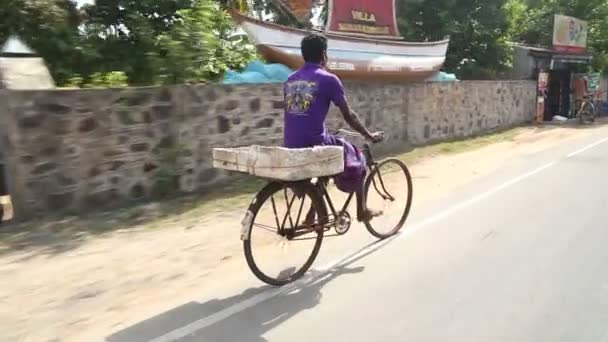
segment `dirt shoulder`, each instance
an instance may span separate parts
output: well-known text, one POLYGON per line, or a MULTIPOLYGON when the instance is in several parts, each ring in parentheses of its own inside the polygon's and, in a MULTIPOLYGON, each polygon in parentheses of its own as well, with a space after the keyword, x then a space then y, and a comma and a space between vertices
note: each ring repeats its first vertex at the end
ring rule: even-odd
MULTIPOLYGON (((216 276, 230 261, 241 257, 240 222, 244 209, 261 183, 244 180, 226 188, 199 198, 191 197, 78 218, 49 219, 5 228, 0 235, 0 274, 4 275, 0 287, 0 336, 1 341, 21 341, 78 340, 75 334, 102 326, 108 329, 119 326, 132 317, 140 315, 174 299, 176 293, 187 296, 207 284, 219 281, 216 276)), ((433 200, 462 185, 491 172, 503 161, 516 156, 540 151, 564 142, 591 134, 597 128, 583 129, 556 127, 529 127, 458 142, 443 143, 416 149, 399 157, 411 164, 416 190, 417 205, 433 200)))

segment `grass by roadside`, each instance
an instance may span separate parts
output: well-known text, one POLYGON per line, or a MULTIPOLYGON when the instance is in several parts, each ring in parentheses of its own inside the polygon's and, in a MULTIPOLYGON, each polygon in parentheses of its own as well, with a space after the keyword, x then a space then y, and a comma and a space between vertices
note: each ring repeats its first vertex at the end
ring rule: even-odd
MULTIPOLYGON (((264 184, 263 180, 245 177, 220 188, 209 191, 204 194, 183 196, 155 203, 142 204, 110 211, 84 214, 80 216, 60 217, 48 217, 43 219, 10 225, 0 229, 0 254, 18 250, 31 250, 36 252, 52 254, 59 253, 72 249, 92 237, 115 231, 147 230, 178 226, 185 229, 192 227, 206 220, 210 220, 224 214, 244 210, 253 196, 264 184)), ((434 156, 467 152, 493 144, 513 140, 522 129, 517 128, 472 138, 438 143, 416 148, 408 152, 395 156, 411 165, 434 156)))
POLYGON ((457 139, 415 148, 409 152, 398 155, 397 157, 407 163, 412 164, 433 156, 468 152, 477 149, 496 143, 511 141, 521 132, 522 128, 516 128, 494 133, 482 135, 466 139, 457 139))

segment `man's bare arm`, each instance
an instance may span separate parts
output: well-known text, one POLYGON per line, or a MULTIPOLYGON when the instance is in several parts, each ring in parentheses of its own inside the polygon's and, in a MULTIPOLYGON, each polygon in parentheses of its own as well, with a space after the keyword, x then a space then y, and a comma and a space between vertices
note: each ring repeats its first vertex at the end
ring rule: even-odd
POLYGON ((349 124, 350 127, 362 135, 367 139, 372 141, 377 142, 382 140, 382 133, 378 132, 379 133, 371 133, 360 120, 358 116, 355 112, 351 110, 347 102, 344 102, 339 108, 343 116, 345 121, 349 124))

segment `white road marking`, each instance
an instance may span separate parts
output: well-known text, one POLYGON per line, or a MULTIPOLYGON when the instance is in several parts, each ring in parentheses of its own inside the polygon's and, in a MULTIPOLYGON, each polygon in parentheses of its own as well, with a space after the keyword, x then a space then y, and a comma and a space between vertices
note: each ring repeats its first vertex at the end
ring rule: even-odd
POLYGON ((595 147, 607 141, 608 141, 608 137, 601 139, 600 140, 595 142, 567 155, 567 158, 571 158, 582 153, 595 147))
MULTIPOLYGON (((260 294, 222 310, 151 340, 148 342, 172 342, 191 335, 205 328, 222 321, 236 314, 280 295, 285 294, 304 287, 331 273, 333 269, 345 265, 363 255, 380 248, 396 239, 403 239, 416 233, 428 226, 444 219, 455 213, 542 172, 558 163, 557 161, 553 161, 501 184, 460 203, 407 228, 404 232, 391 239, 383 240, 368 246, 341 259, 333 261, 322 267, 316 269, 316 274, 307 276, 302 279, 284 287, 270 290, 260 294)), ((567 155, 570 158, 608 141, 607 137, 567 155)))
POLYGON ((408 227, 406 231, 400 234, 399 238, 404 238, 413 235, 418 231, 451 215, 465 208, 483 200, 503 190, 516 184, 541 172, 557 164, 555 160, 540 167, 506 182, 496 187, 492 188, 456 205, 451 207, 444 211, 430 217, 418 223, 408 227))
POLYGON ((277 296, 291 291, 295 289, 300 285, 306 285, 299 282, 296 282, 284 287, 275 289, 262 293, 228 308, 222 310, 216 313, 177 329, 159 337, 153 339, 148 342, 165 342, 176 341, 187 336, 192 335, 196 332, 226 319, 233 315, 243 311, 265 301, 277 296))
POLYGON ((599 341, 602 342, 608 342, 608 329, 603 336, 599 341))
POLYGON ((303 278, 293 283, 280 288, 275 288, 259 294, 239 303, 177 329, 148 341, 151 342, 171 342, 192 335, 196 332, 226 319, 233 315, 278 296, 285 294, 292 293, 324 279, 341 266, 345 265, 363 255, 371 252, 382 247, 389 240, 385 240, 368 246, 359 251, 345 257, 324 268, 313 270, 303 278))

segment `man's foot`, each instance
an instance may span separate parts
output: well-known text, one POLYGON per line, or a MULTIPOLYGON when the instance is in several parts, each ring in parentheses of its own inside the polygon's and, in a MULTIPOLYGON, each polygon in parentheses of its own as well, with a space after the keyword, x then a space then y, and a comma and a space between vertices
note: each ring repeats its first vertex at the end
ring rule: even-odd
POLYGON ((375 218, 383 215, 383 211, 368 209, 363 212, 363 214, 358 217, 358 221, 361 222, 369 222, 373 220, 373 218, 375 218))

